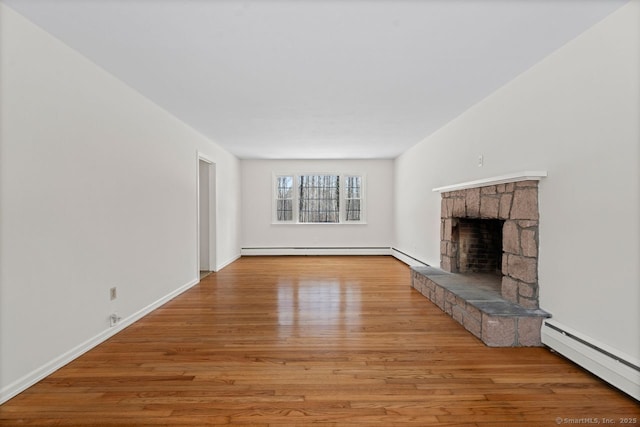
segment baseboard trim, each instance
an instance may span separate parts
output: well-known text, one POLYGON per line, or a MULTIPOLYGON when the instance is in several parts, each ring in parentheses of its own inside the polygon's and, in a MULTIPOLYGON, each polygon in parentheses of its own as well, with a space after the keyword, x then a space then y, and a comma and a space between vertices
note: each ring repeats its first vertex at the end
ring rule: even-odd
POLYGON ((626 393, 635 399, 640 401, 640 362, 627 355, 621 354, 617 351, 551 319, 547 319, 543 324, 541 334, 542 343, 617 388, 626 393))
POLYGON ((182 293, 188 290, 199 283, 199 277, 180 287, 133 314, 123 319, 115 326, 105 330, 40 367, 10 384, 4 387, 0 391, 0 404, 4 403, 69 363, 137 321, 182 293))
POLYGON ((241 256, 272 256, 295 255, 390 255, 390 247, 262 247, 260 248, 241 248, 241 256))

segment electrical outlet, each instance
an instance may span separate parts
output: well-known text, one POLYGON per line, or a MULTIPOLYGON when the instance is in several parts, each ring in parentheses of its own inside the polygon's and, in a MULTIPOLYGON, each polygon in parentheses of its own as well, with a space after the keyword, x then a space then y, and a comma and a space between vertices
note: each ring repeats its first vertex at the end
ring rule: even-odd
POLYGON ((110 288, 110 300, 115 300, 117 297, 117 287, 114 287, 110 288))
POLYGON ((480 154, 478 157, 478 167, 482 167, 484 162, 484 158, 483 154, 480 154))
POLYGON ((116 313, 114 313, 109 317, 110 321, 110 326, 113 327, 121 320, 121 317, 116 313))

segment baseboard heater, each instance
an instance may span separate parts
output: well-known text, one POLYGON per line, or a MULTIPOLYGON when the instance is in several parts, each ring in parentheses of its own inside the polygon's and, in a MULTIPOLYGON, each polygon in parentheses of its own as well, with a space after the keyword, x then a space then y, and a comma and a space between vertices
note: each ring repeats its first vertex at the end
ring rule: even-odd
POLYGON ((390 255, 390 247, 248 247, 241 249, 241 256, 282 255, 390 255))
POLYGON ((425 266, 429 266, 429 264, 402 251, 394 247, 391 247, 391 254, 398 259, 411 266, 418 266, 416 265, 425 266))
POLYGON ((640 363, 629 356, 623 355, 612 349, 607 349, 606 345, 597 343, 574 330, 549 319, 543 323, 541 338, 543 344, 596 375, 605 381, 631 396, 635 399, 640 401, 640 363))

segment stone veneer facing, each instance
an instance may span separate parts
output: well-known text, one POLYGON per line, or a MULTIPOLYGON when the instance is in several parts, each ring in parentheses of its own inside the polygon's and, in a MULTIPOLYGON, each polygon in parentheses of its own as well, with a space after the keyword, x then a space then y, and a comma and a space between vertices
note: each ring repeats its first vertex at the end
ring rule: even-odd
POLYGON ((501 288, 502 298, 526 308, 538 308, 538 234, 539 222, 538 199, 538 181, 530 180, 512 183, 492 185, 442 193, 441 208, 441 268, 446 271, 457 272, 458 243, 455 239, 454 229, 458 218, 504 219, 502 240, 503 244, 502 271, 503 276, 501 288))

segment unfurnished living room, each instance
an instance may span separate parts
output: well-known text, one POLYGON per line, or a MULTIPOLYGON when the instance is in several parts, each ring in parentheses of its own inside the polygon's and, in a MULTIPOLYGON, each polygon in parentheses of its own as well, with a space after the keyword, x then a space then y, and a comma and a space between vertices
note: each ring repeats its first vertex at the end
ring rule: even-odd
POLYGON ((0 426, 17 426, 469 426, 640 425, 640 0, 0 0, 0 426))

